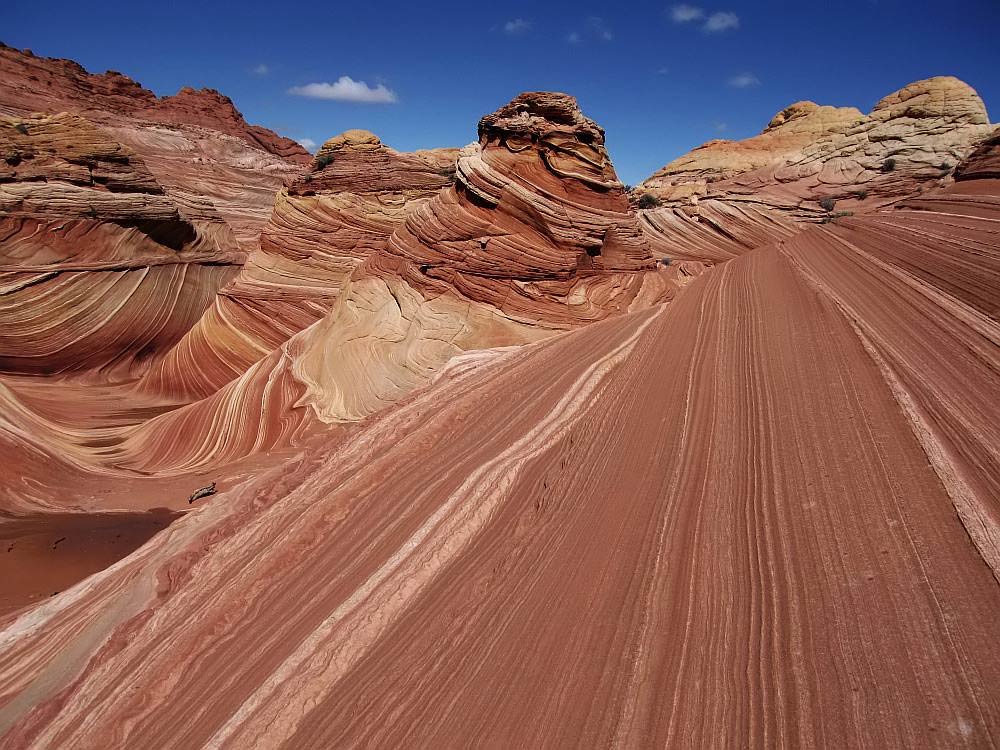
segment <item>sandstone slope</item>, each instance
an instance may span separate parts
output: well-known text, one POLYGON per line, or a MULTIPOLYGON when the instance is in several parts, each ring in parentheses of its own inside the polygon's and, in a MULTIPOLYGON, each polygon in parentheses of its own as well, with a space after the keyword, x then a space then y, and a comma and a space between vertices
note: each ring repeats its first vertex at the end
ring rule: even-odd
POLYGON ((995 225, 1000 217, 1000 187, 980 178, 885 212, 838 220, 721 265, 694 281, 669 304, 614 318, 528 346, 456 357, 434 384, 365 424, 349 439, 253 477, 181 519, 121 563, 13 620, 0 632, 1 747, 262 747, 365 746, 462 747, 491 742, 507 747, 654 746, 830 747, 990 746, 1000 740, 998 538, 998 409, 1000 261, 995 225))
POLYGON ((154 359, 164 355, 202 315, 223 283, 234 274, 244 260, 231 230, 212 209, 195 213, 174 203, 137 154, 79 116, 67 114, 20 119, 0 118, 0 270, 0 372, 42 374, 90 372, 104 380, 136 378, 154 359))

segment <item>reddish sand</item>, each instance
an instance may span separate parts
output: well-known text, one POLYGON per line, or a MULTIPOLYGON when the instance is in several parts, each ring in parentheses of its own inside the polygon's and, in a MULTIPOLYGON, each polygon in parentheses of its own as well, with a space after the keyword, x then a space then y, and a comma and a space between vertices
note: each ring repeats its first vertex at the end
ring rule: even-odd
POLYGON ((0 520, 0 616, 58 593, 93 573, 103 569, 129 554, 178 517, 177 513, 159 507, 146 513, 39 514, 0 520))

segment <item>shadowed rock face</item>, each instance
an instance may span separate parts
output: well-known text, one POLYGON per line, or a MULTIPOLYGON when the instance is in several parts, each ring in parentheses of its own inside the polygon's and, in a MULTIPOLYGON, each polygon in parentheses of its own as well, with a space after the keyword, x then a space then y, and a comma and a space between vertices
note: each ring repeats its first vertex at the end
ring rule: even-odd
POLYGON ((868 116, 851 107, 837 108, 799 101, 776 115, 760 135, 741 141, 712 140, 666 166, 636 188, 635 197, 648 193, 658 198, 665 208, 644 213, 643 224, 653 238, 662 238, 676 256, 718 261, 759 245, 760 241, 788 235, 799 221, 816 222, 832 211, 864 212, 950 180, 953 169, 992 130, 984 104, 972 88, 953 77, 937 77, 913 83, 881 100, 868 116), (702 218, 707 226, 694 225, 702 218))
POLYGON ((218 288, 244 260, 228 227, 214 211, 191 215, 174 204, 137 154, 79 116, 63 114, 22 119, 0 118, 0 242, 0 372, 45 374, 88 372, 103 379, 132 379, 175 344, 211 302, 218 288))
POLYGON ((968 158, 955 169, 955 177, 956 181, 980 179, 1000 179, 1000 128, 997 128, 970 154, 968 158))

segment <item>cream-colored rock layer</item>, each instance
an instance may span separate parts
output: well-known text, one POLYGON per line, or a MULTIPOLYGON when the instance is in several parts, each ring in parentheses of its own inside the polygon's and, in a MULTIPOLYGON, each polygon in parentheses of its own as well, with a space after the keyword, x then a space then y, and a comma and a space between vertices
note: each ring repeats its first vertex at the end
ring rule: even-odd
MULTIPOLYGON (((832 210, 819 202, 832 201, 834 212, 868 210, 925 188, 946 182, 955 166, 991 131, 985 106, 972 87, 953 77, 936 77, 914 83, 884 98, 867 116, 855 109, 818 106, 811 102, 799 102, 777 114, 761 134, 743 141, 712 141, 675 160, 640 185, 633 195, 653 194, 668 208, 690 206, 696 216, 701 201, 713 200, 779 211, 794 221, 818 221, 832 210)), ((669 236, 653 235, 669 242, 669 236)))
MULTIPOLYGON (((530 342, 558 331, 669 299, 682 282, 682 271, 658 269, 652 249, 633 217, 604 145, 604 131, 581 113, 574 99, 562 93, 524 93, 479 123, 480 142, 463 150, 457 164, 457 183, 409 212, 382 252, 373 253, 355 269, 334 310, 303 339, 311 342, 295 370, 309 390, 307 400, 326 421, 357 421, 393 402, 432 379, 451 358, 464 351, 530 342)), ((377 138, 356 130, 323 146, 316 159, 337 168, 342 148, 358 148, 370 153, 378 149, 377 138)))
POLYGON ((385 247, 388 238, 409 212, 452 182, 454 167, 448 165, 448 150, 407 154, 385 147, 374 135, 365 131, 349 131, 325 143, 309 175, 277 195, 273 213, 260 238, 260 244, 236 278, 220 292, 211 309, 143 382, 148 391, 174 397, 205 397, 244 372, 298 332, 322 318, 330 310, 356 267, 373 253, 385 247))

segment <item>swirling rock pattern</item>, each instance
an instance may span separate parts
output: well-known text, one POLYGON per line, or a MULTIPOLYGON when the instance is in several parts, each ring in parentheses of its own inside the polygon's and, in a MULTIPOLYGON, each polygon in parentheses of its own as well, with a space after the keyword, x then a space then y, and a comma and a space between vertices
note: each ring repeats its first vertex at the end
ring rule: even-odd
MULTIPOLYGON (((227 488, 120 562, 19 615, 0 618, 0 748, 127 747, 575 747, 855 747, 990 746, 1000 742, 1000 558, 998 545, 1000 337, 1000 188, 994 179, 972 179, 898 203, 898 208, 838 219, 716 265, 663 305, 620 315, 528 345, 459 355, 431 383, 334 442, 321 439, 289 461, 227 488)), ((314 326, 285 346, 308 345, 314 326)))
POLYGON ((454 181, 453 150, 401 153, 384 146, 372 133, 354 130, 332 138, 319 150, 311 173, 278 194, 270 221, 262 232, 260 243, 236 278, 219 293, 212 308, 146 380, 145 385, 156 393, 196 398, 208 396, 296 334, 324 317, 331 309, 357 265, 384 246, 408 213, 454 181))
MULTIPOLYGON (((604 146, 604 130, 582 114, 575 99, 565 94, 529 91, 480 121, 478 142, 460 152, 454 184, 409 210, 380 252, 371 252, 353 271, 329 316, 305 336, 306 348, 296 370, 309 389, 306 398, 325 421, 354 421, 364 418, 433 379, 450 358, 468 350, 530 342, 559 331, 669 299, 680 284, 680 271, 658 269, 653 249, 638 227, 604 146)), ((336 184, 344 170, 338 151, 348 147, 376 155, 379 146, 370 134, 350 133, 329 143, 317 154, 317 163, 331 162, 308 186, 336 184)), ((381 168, 374 166, 367 171, 377 183, 381 168)), ((301 182, 293 191, 307 191, 301 182)))
POLYGON ((105 379, 132 379, 175 344, 208 307, 218 289, 244 262, 233 235, 218 215, 189 218, 162 189, 139 156, 79 116, 62 114, 24 119, 0 118, 0 149, 6 158, 0 170, 0 372, 50 374, 90 371, 105 379))

